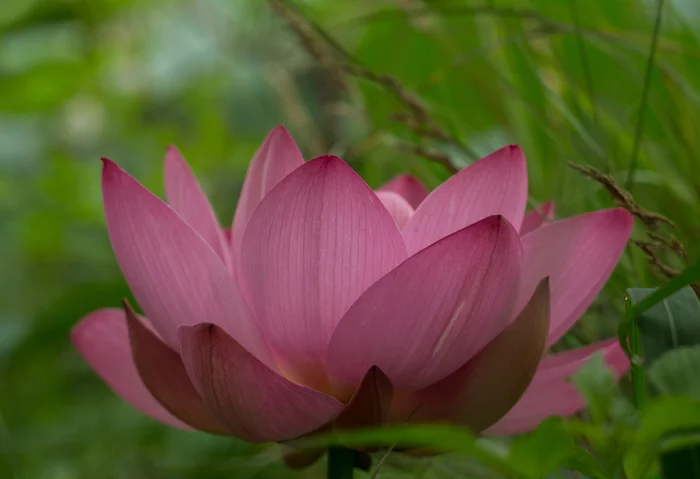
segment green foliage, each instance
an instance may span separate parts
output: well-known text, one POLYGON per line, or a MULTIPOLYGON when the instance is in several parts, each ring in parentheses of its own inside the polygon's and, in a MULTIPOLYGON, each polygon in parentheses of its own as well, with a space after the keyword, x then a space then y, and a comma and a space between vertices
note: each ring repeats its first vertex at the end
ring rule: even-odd
POLYGON ((648 374, 652 383, 660 393, 664 395, 687 396, 700 400, 700 344, 692 346, 669 350, 655 361, 649 369, 648 374))
MULTIPOLYGON (((700 359, 700 302, 691 287, 687 286, 663 298, 659 292, 672 290, 667 286, 659 290, 647 289, 628 289, 628 301, 632 311, 640 311, 633 317, 635 324, 635 351, 643 362, 646 376, 639 365, 634 367, 633 376, 636 395, 646 395, 647 378, 651 381, 655 394, 672 396, 688 396, 700 400, 700 371, 697 364, 700 359), (656 297, 661 301, 652 306, 652 302, 656 297)), ((664 477, 700 477, 700 446, 680 447, 679 443, 686 443, 686 439, 690 438, 690 444, 697 444, 697 428, 691 422, 681 425, 675 430, 668 431, 673 436, 662 438, 667 443, 672 442, 676 447, 665 451, 661 456, 661 467, 664 477)), ((640 463, 645 465, 648 457, 641 456, 640 463)))
MULTIPOLYGON (((630 307, 626 316, 626 321, 634 321, 639 330, 645 363, 649 366, 662 354, 671 349, 682 346, 692 345, 700 343, 700 302, 691 287, 686 285, 700 276, 700 262, 658 290, 647 288, 633 288, 626 290, 630 307)), ((631 322, 621 325, 621 329, 628 328, 631 322)))

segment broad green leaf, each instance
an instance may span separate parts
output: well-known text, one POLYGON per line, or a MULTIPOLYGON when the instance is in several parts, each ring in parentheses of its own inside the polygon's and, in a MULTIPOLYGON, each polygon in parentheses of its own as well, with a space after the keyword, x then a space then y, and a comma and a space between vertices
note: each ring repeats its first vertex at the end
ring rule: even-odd
POLYGON ((700 400, 700 344, 671 350, 661 355, 651 366, 647 371, 651 382, 661 394, 680 396, 687 395, 700 400))
MULTIPOLYGON (((689 346, 700 344, 700 303, 693 290, 688 285, 673 294, 664 298, 658 303, 641 313, 636 320, 641 337, 641 343, 645 365, 649 366, 666 351, 682 346, 689 346)), ((660 290, 633 288, 628 290, 628 295, 634 309, 641 305, 660 290)))
MULTIPOLYGON (((620 324, 618 331, 619 338, 623 347, 629 354, 628 337, 630 336, 635 323, 635 319, 670 296, 694 282, 700 280, 700 260, 693 265, 684 270, 682 273, 672 279, 662 287, 655 290, 651 289, 634 288, 628 290, 628 296, 631 306, 627 311, 623 320, 620 324)), ((641 320, 647 323, 647 329, 651 327, 657 320, 648 320, 641 320)), ((648 354, 653 354, 653 349, 647 353, 648 354)), ((692 333, 697 334, 695 330, 692 333)))

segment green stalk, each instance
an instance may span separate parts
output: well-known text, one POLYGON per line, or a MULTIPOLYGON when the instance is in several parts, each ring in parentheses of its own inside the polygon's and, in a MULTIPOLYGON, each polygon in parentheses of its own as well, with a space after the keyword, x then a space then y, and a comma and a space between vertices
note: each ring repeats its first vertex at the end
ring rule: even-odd
POLYGON ((353 472, 355 463, 356 451, 340 446, 331 446, 328 451, 328 470, 327 479, 353 479, 353 472))
MULTIPOLYGON (((645 405, 647 396, 647 390, 646 377, 643 365, 637 364, 633 361, 631 365, 631 374, 633 385, 634 402, 637 409, 641 408, 645 405)), ((630 337, 630 348, 633 354, 633 358, 642 358, 643 354, 641 342, 641 337, 640 332, 635 320, 630 337)))
POLYGON ((638 314, 634 314, 632 310, 634 306, 630 297, 626 297, 626 315, 630 317, 631 321, 631 326, 629 332, 629 342, 631 357, 631 375, 633 386, 633 397, 636 409, 640 409, 645 404, 648 392, 647 388, 645 371, 642 364, 639 364, 638 360, 643 357, 643 350, 641 342, 641 336, 637 322, 638 314))

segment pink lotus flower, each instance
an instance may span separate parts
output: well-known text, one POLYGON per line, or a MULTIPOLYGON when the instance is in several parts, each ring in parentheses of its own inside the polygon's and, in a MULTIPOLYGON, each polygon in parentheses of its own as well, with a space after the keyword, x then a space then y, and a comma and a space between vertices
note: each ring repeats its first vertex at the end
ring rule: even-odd
POLYGON ((594 212, 551 223, 551 206, 526 216, 527 178, 524 155, 517 146, 504 147, 453 176, 430 194, 413 178, 402 175, 375 193, 344 161, 329 155, 306 162, 284 127, 272 130, 250 165, 230 233, 221 227, 187 164, 175 149, 168 150, 165 165, 166 205, 111 161, 105 159, 101 182, 109 237, 121 269, 147 319, 125 309, 104 309, 89 314, 73 329, 72 340, 80 353, 110 387, 140 411, 171 426, 236 436, 247 441, 285 441, 325 427, 349 427, 405 420, 413 412, 412 421, 448 421, 490 436, 531 430, 547 416, 574 414, 585 405, 567 378, 599 350, 619 376, 629 363, 614 339, 560 354, 545 355, 546 349, 566 333, 595 298, 618 261, 632 229, 632 216, 620 209, 594 212))

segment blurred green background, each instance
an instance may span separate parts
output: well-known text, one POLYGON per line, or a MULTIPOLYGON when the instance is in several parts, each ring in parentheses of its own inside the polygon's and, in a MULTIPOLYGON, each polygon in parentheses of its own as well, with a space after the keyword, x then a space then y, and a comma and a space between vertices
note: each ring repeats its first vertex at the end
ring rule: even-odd
MULTIPOLYGON (((177 144, 191 163, 224 224, 230 223, 247 164, 269 128, 284 122, 309 158, 331 151, 345 158, 375 187, 403 170, 413 172, 432 188, 448 176, 443 167, 409 151, 419 147, 446 154, 460 167, 509 142, 521 144, 528 158, 532 204, 554 199, 560 217, 613 205, 603 187, 567 167, 567 160, 592 166, 625 183, 630 168, 657 5, 655 0, 354 0, 298 0, 297 9, 346 48, 351 60, 332 50, 320 35, 315 41, 343 63, 359 64, 377 74, 387 74, 421 98, 433 118, 455 141, 420 136, 395 114, 409 112, 385 86, 344 75, 338 64, 319 64, 266 1, 258 0, 2 0, 0 20, 0 478, 149 478, 322 477, 323 467, 295 474, 284 469, 277 446, 250 446, 239 441, 171 430, 154 422, 122 403, 83 363, 69 343, 70 326, 91 309, 116 305, 128 292, 108 244, 100 200, 99 156, 111 157, 158 194, 162 194, 162 158, 168 143, 177 144)), ((700 213, 700 3, 690 0, 666 0, 646 108, 646 114, 631 191, 640 206, 671 218, 691 260, 699 259, 700 213)), ((661 281, 640 250, 632 246, 603 294, 560 348, 613 334, 623 308, 625 287, 658 285, 661 281)), ((462 460, 448 458, 408 461, 396 457, 379 477, 453 477, 462 460)), ((664 256, 673 268, 683 267, 681 259, 664 256)), ((643 239, 646 230, 639 224, 635 236, 643 239)))

